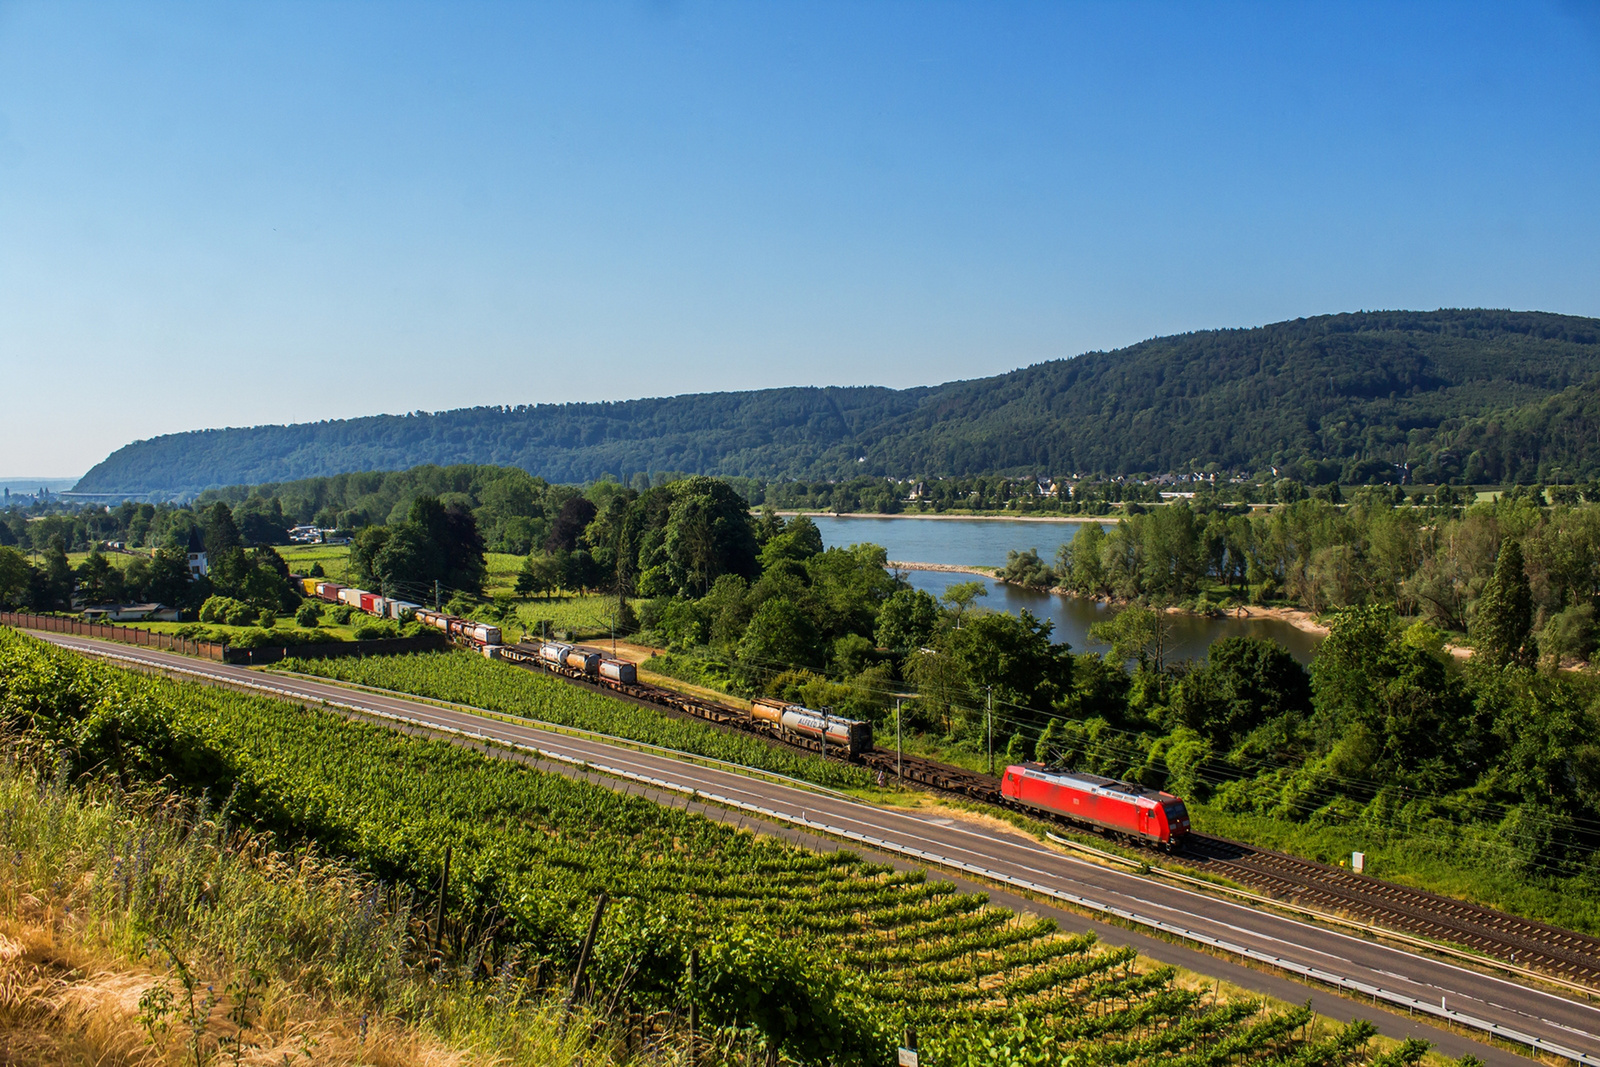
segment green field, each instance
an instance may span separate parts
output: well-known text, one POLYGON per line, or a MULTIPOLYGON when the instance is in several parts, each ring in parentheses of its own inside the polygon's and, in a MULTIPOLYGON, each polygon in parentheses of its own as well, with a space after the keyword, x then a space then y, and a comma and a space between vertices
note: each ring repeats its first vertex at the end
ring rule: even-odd
POLYGON ((350 569, 351 545, 332 545, 314 544, 279 547, 275 550, 289 565, 291 572, 302 575, 307 574, 313 563, 321 563, 325 578, 342 583, 350 569))

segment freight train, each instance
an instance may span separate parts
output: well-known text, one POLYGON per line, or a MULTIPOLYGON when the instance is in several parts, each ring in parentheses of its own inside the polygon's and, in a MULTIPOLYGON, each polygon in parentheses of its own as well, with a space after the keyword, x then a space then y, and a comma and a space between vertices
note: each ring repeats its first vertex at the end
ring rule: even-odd
POLYGON ((420 622, 445 632, 448 636, 466 641, 490 656, 491 649, 502 644, 500 627, 461 618, 427 608, 419 604, 382 595, 320 579, 300 578, 300 583, 305 595, 333 603, 341 603, 366 613, 398 620, 409 612, 420 622))
POLYGON ((396 620, 409 611, 420 621, 493 658, 540 669, 608 691, 737 729, 762 734, 811 750, 862 761, 882 771, 895 770, 920 783, 1167 848, 1179 848, 1191 828, 1183 799, 1168 793, 1096 775, 1055 771, 1033 762, 1007 767, 996 791, 994 780, 919 758, 899 759, 874 748, 872 724, 772 698, 757 697, 747 712, 639 681, 636 665, 578 645, 524 638, 514 645, 503 644, 499 627, 453 616, 413 603, 318 579, 300 579, 306 595, 396 620))
POLYGON ((639 681, 635 664, 605 656, 601 652, 575 645, 526 638, 514 645, 503 645, 493 650, 494 658, 539 668, 625 696, 631 697, 725 725, 767 735, 828 754, 855 759, 873 750, 872 723, 769 698, 756 698, 749 712, 706 702, 639 681))

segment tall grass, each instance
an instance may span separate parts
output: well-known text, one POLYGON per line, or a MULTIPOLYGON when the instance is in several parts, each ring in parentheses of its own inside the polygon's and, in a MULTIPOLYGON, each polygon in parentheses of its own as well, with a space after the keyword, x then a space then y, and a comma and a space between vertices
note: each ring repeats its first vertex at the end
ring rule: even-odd
POLYGON ((127 792, 104 782, 72 784, 20 762, 7 746, 0 770, 0 1045, 15 1037, 38 1048, 42 1062, 203 1064, 226 1062, 586 1064, 669 1062, 677 1057, 671 1034, 655 1050, 629 1054, 619 1027, 582 1010, 564 1027, 558 990, 544 990, 512 959, 488 967, 482 941, 444 959, 431 956, 428 931, 411 897, 310 849, 279 851, 268 837, 233 826, 226 810, 210 810, 157 789, 127 792))

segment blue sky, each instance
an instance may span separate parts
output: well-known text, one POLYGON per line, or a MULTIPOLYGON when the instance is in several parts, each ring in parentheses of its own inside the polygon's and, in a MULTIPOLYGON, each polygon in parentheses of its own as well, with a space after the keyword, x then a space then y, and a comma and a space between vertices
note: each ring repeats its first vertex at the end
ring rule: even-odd
POLYGON ((179 430, 485 404, 602 399, 794 384, 915 384, 978 376, 1168 333, 1367 308, 1510 307, 1600 316, 1600 5, 1047 3, 96 4, 0 2, 0 391, 7 423, 0 475, 74 475, 131 439, 179 430))

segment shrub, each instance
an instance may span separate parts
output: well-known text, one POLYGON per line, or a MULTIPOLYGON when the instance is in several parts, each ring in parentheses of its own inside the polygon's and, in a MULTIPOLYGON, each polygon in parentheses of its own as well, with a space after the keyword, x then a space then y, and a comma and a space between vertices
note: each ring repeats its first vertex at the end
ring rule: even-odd
POLYGON ((271 629, 277 624, 277 613, 270 609, 262 609, 258 616, 258 624, 265 629, 271 629))
POLYGON ((368 622, 363 622, 354 629, 354 636, 356 640, 368 640, 400 637, 398 628, 392 620, 375 620, 368 622))
POLYGON ((308 599, 302 602, 295 615, 296 624, 304 628, 313 628, 318 625, 324 613, 323 608, 317 601, 308 599))
POLYGON ((218 595, 210 597, 203 604, 198 615, 199 621, 205 623, 228 623, 232 615, 241 611, 254 611, 248 606, 233 598, 218 595))

